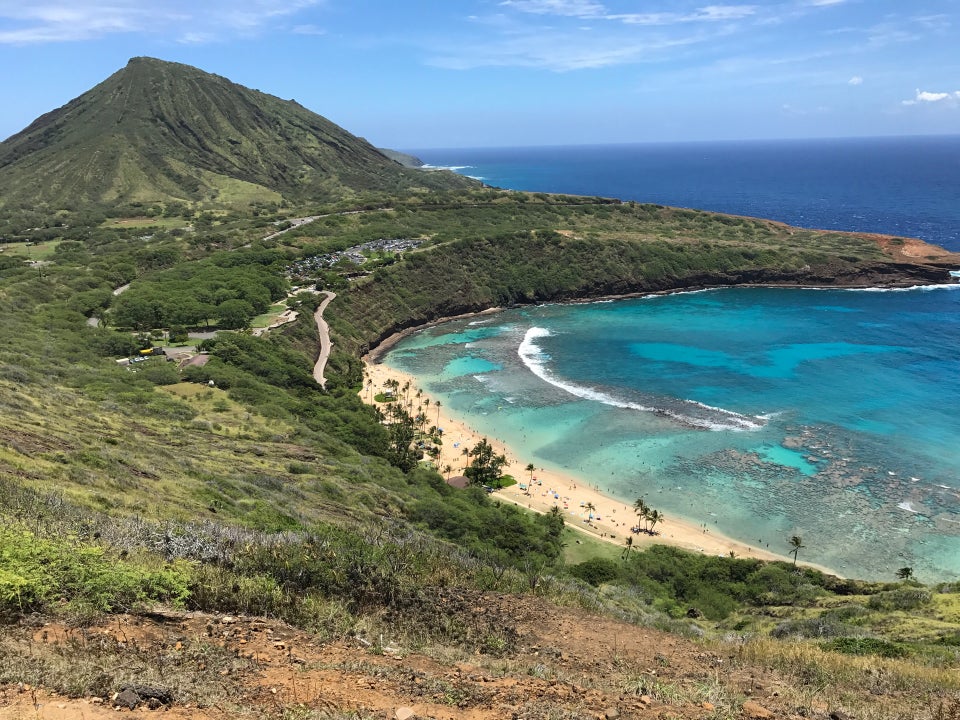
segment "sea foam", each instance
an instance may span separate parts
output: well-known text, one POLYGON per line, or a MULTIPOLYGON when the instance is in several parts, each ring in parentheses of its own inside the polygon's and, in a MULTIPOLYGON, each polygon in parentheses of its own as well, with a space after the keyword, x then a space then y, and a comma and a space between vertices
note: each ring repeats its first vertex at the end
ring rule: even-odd
POLYGON ((455 172, 466 169, 470 169, 475 166, 469 165, 437 165, 425 164, 420 167, 429 170, 447 170, 455 172))
POLYGON ((557 377, 547 366, 550 358, 536 342, 539 338, 548 337, 552 334, 547 328, 531 327, 527 331, 517 350, 518 355, 526 367, 535 375, 545 382, 579 398, 595 401, 610 406, 652 413, 669 418, 687 427, 716 431, 752 431, 761 429, 765 422, 760 418, 750 417, 725 409, 686 399, 672 399, 678 407, 667 407, 671 400, 663 399, 662 404, 647 404, 618 398, 605 391, 575 384, 557 377))
POLYGON ((876 293, 899 292, 912 292, 917 291, 926 292, 943 289, 960 289, 960 283, 945 283, 943 284, 919 285, 912 286, 888 288, 882 287, 850 288, 844 289, 849 292, 871 292, 876 293))

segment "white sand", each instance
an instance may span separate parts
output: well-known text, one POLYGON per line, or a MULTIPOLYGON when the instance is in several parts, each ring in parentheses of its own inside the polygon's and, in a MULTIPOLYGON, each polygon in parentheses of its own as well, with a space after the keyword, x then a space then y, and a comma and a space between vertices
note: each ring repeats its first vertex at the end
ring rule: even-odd
MULTIPOLYGON (((622 547, 638 519, 632 507, 609 497, 563 474, 538 468, 533 472, 536 482, 531 484, 531 473, 525 470, 529 462, 522 459, 514 448, 487 437, 496 453, 505 455, 509 461, 502 471, 518 480, 518 485, 498 491, 493 496, 537 512, 548 512, 555 506, 560 508, 569 527, 622 547), (589 520, 588 504, 593 504, 593 520, 589 520), (520 482, 529 486, 527 493, 519 487, 520 482)), ((409 382, 410 387, 406 394, 407 399, 422 403, 424 399, 431 399, 426 410, 430 425, 436 424, 444 429, 442 452, 437 465, 441 470, 448 465, 452 466, 452 475, 462 475, 470 459, 462 451, 472 448, 484 437, 451 415, 441 403, 438 414, 434 399, 418 385, 415 377, 365 358, 366 377, 361 395, 365 402, 372 402, 375 395, 386 388, 385 382, 390 379, 399 381, 400 387, 409 382), (418 389, 422 392, 420 400, 416 399, 418 389)), ((666 544, 698 552, 727 556, 732 552, 738 557, 748 557, 772 560, 792 560, 787 557, 728 538, 713 530, 669 516, 656 526, 657 536, 653 537, 645 533, 633 534, 635 548, 655 544, 666 544)))

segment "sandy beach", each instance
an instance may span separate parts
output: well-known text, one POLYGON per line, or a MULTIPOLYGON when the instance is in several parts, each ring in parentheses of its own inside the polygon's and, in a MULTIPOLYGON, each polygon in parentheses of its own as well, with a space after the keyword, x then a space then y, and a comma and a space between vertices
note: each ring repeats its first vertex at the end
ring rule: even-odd
POLYGON ((522 449, 506 440, 481 435, 448 413, 442 404, 438 410, 433 397, 419 386, 415 377, 377 362, 368 357, 364 359, 366 378, 361 395, 365 402, 374 403, 373 397, 386 388, 385 382, 391 379, 399 382, 401 388, 409 382, 408 398, 414 398, 419 390, 422 394, 419 402, 429 398, 428 416, 431 423, 443 428, 443 447, 438 466, 441 470, 449 464, 452 468, 451 476, 461 475, 469 460, 462 450, 472 448, 485 436, 497 454, 505 455, 508 462, 502 473, 515 477, 519 484, 493 493, 496 498, 539 512, 548 512, 554 507, 561 508, 568 527, 624 548, 628 536, 634 536, 633 546, 639 548, 654 544, 667 544, 693 551, 717 555, 755 558, 792 561, 789 557, 781 555, 728 538, 707 527, 668 516, 656 526, 657 536, 630 531, 639 522, 632 506, 611 498, 572 477, 537 467, 532 474, 526 469, 531 461, 522 457, 522 449), (587 505, 593 505, 591 520, 587 505))

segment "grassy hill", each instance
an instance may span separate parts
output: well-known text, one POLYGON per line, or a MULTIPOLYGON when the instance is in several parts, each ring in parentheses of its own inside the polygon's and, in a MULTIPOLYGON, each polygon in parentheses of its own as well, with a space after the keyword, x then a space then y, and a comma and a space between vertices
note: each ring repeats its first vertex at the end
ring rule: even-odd
POLYGON ((775 563, 694 555, 659 546, 640 553, 578 540, 556 515, 535 515, 497 502, 480 489, 454 490, 418 454, 418 436, 401 411, 388 417, 359 401, 363 378, 358 355, 398 330, 449 315, 501 305, 747 282, 790 284, 912 284, 944 280, 958 258, 910 240, 803 230, 761 220, 591 198, 458 188, 469 181, 405 169, 299 107, 185 67, 140 58, 96 89, 37 122, 2 146, 0 180, 9 223, 23 243, 0 245, 0 653, 0 717, 112 717, 122 697, 171 706, 174 717, 381 718, 413 706, 420 717, 453 718, 845 718, 956 720, 960 717, 960 586, 925 587, 911 580, 869 583, 775 563), (158 356, 124 366, 116 362, 176 330, 207 350, 207 363, 183 368, 158 356), (311 378, 319 338, 312 318, 318 296, 301 289, 316 285, 337 290, 327 314, 335 340, 323 388, 311 378), (258 337, 246 331, 256 317, 281 303, 300 313, 296 320, 258 337), (113 215, 51 212, 88 201, 114 203, 113 215), (184 211, 165 217, 174 199, 186 201, 184 211))
MULTIPOLYGON (((896 252, 903 240, 876 236, 797 229, 769 221, 651 205, 555 195, 530 196, 486 190, 465 199, 461 207, 409 207, 387 213, 366 213, 339 227, 351 239, 388 231, 401 236, 429 238, 418 250, 404 255, 403 261, 377 268, 331 309, 331 319, 349 348, 373 347, 394 332, 449 316, 516 304, 562 301, 689 288, 749 284, 824 286, 909 285, 928 282, 949 282, 948 271, 959 258, 928 245, 929 256, 903 257, 896 252)), ((306 228, 300 234, 306 238, 317 229, 306 228)))
POLYGON ((364 141, 296 103, 252 90, 189 66, 142 57, 132 59, 125 68, 66 105, 44 115, 0 145, 0 203, 9 204, 45 202, 53 210, 89 203, 119 204, 135 202, 182 201, 227 202, 237 199, 275 201, 278 195, 293 200, 327 200, 358 196, 370 191, 401 193, 420 189, 465 188, 476 183, 450 173, 419 171, 401 166, 364 141))
MULTIPOLYGON (((887 254, 891 240, 792 229, 774 223, 584 198, 526 195, 485 190, 466 195, 435 194, 356 213, 328 215, 276 237, 262 216, 235 214, 197 235, 139 222, 98 227, 83 240, 59 240, 36 267, 5 254, 0 265, 0 556, 0 684, 42 686, 34 697, 97 717, 91 698, 108 699, 126 685, 159 686, 201 718, 216 705, 255 717, 372 717, 405 704, 429 717, 486 717, 581 718, 618 708, 624 717, 738 718, 759 706, 781 717, 826 717, 833 711, 878 718, 950 719, 960 706, 957 587, 841 580, 775 563, 696 556, 665 548, 622 555, 582 545, 550 518, 499 505, 481 491, 454 491, 429 466, 404 464, 396 443, 408 442, 357 399, 362 380, 355 351, 388 331, 458 309, 701 282, 738 282, 746 275, 795 283, 831 273, 837 282, 938 280, 945 267, 932 260, 908 264, 887 254), (129 351, 137 333, 111 327, 121 311, 182 312, 190 299, 223 305, 242 297, 264 302, 311 276, 338 289, 330 317, 336 338, 325 390, 309 379, 317 348, 312 294, 290 298, 299 320, 262 337, 223 332, 210 343, 210 362, 182 373, 160 358, 124 368, 114 358, 129 351), (399 254, 380 251, 325 267, 314 260, 386 236, 420 242, 399 254), (83 662, 64 662, 78 632, 97 638, 138 637, 136 645, 103 639, 83 662), (317 693, 276 675, 295 668, 318 689, 317 693), (473 668, 449 677, 451 660, 473 668), (133 280, 119 297, 112 289, 133 280)), ((23 695, 13 690, 11 712, 21 712, 23 695)))

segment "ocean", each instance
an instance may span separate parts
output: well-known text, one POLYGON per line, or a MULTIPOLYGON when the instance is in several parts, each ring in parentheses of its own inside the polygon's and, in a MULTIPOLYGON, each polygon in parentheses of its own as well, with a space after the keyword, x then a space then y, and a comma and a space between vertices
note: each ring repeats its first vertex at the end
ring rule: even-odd
POLYGON ((807 228, 885 233, 922 239, 960 252, 960 136, 931 137, 653 144, 453 150, 414 150, 410 152, 434 167, 450 167, 494 186, 518 190, 593 195, 772 219, 807 228))
MULTIPOLYGON (((804 538, 803 558, 849 576, 889 580, 904 565, 927 581, 960 579, 960 367, 960 284, 942 287, 892 291, 738 288, 616 301, 515 308, 490 316, 452 322, 416 332, 385 355, 386 364, 411 373, 454 414, 481 431, 506 441, 521 460, 570 474, 630 504, 639 495, 666 514, 703 524, 738 540, 785 554, 792 534, 804 538)), ((424 151, 414 153, 432 165, 453 167, 495 186, 546 192, 573 192, 771 218, 800 226, 900 234, 960 250, 960 137, 902 139, 424 151)))

